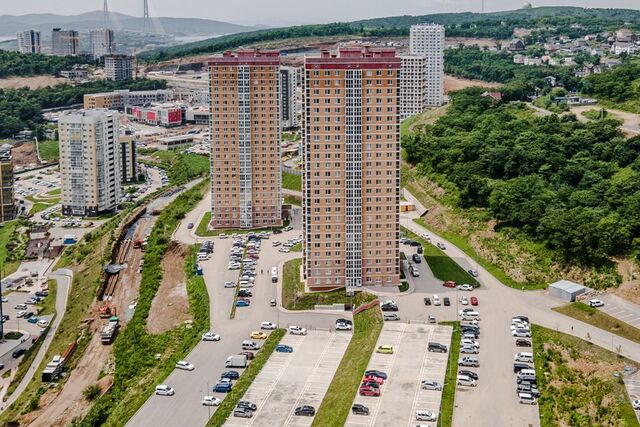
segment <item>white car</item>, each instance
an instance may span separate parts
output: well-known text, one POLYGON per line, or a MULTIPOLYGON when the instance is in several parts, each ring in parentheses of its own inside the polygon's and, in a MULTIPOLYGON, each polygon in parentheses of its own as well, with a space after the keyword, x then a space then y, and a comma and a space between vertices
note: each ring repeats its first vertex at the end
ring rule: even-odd
POLYGON ((457 288, 458 290, 467 291, 473 291, 473 286, 469 284, 460 284, 462 285, 458 285, 457 288))
POLYGON ((226 281, 224 284, 224 288, 234 288, 236 287, 236 283, 232 281, 226 281))
POLYGON ((175 390, 167 385, 161 384, 162 385, 157 385, 155 389, 155 395, 171 396, 175 394, 175 390))
POLYGON ((422 410, 418 409, 420 410, 416 410, 416 420, 421 421, 435 421, 437 420, 437 416, 434 412, 427 410, 422 410))
POLYGON ((8 302, 8 299, 5 297, 1 297, 1 302, 6 303, 8 302))
POLYGON ((213 396, 204 396, 202 400, 202 405, 207 406, 216 406, 220 405, 221 401, 220 399, 213 396))
POLYGON ((352 326, 348 324, 344 323, 337 323, 336 326, 336 330, 338 330, 347 331, 352 330, 352 326))
POLYGON ((282 247, 278 249, 279 252, 284 253, 289 253, 290 251, 290 249, 285 247, 282 247))
POLYGON ((466 298, 468 297, 463 296, 460 301, 461 304, 464 305, 468 305, 469 303, 468 299, 466 298))
POLYGON ((602 307, 605 305, 604 302, 598 299, 593 299, 589 301, 589 305, 592 307, 596 308, 597 307, 602 307))
POLYGON ((221 338, 220 335, 216 334, 212 332, 207 332, 202 335, 202 340, 205 341, 220 341, 221 338))
POLYGON ((379 305, 387 305, 385 304, 392 305, 397 306, 397 305, 396 301, 392 300, 387 300, 383 302, 379 305))
POLYGON ((461 354, 479 354, 479 349, 476 347, 469 345, 462 345, 459 350, 461 354))
POLYGON ((421 237, 428 241, 432 240, 431 239, 431 236, 427 233, 421 233, 421 237))
POLYGON ((531 336, 531 331, 527 329, 516 329, 511 331, 511 335, 514 337, 523 338, 530 338, 531 336))
POLYGON ((632 403, 633 408, 636 410, 640 410, 640 400, 633 400, 632 403))
POLYGON ((462 339, 461 340, 461 345, 468 345, 476 348, 480 348, 480 345, 478 341, 472 339, 464 338, 462 339))
POLYGON ((290 326, 289 329, 289 333, 293 335, 305 335, 308 333, 307 332, 306 328, 302 328, 298 326, 290 326))
POLYGON ((530 329, 528 324, 524 323, 514 323, 510 325, 510 330, 522 329, 526 329, 528 330, 530 329))
POLYGON ((281 243, 280 241, 273 241, 272 244, 273 247, 276 247, 282 244, 281 243))
POLYGON ((438 391, 442 390, 442 385, 435 381, 431 381, 423 380, 421 384, 421 388, 425 390, 434 390, 438 391))
POLYGON ((184 361, 178 361, 175 367, 178 369, 192 371, 195 369, 195 366, 192 364, 188 362, 184 361))
POLYGON ((278 326, 274 323, 272 322, 261 322, 261 324, 260 328, 264 330, 275 330, 277 327, 278 326))
POLYGON ((24 317, 24 316, 26 313, 27 312, 23 310, 16 312, 16 317, 19 318, 24 317))

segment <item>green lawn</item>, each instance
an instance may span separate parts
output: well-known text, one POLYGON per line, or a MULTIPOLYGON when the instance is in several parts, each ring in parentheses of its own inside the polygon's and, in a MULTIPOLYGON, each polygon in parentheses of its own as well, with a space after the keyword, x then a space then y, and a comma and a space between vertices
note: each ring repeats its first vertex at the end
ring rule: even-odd
POLYGON ((478 282, 441 250, 434 245, 428 242, 402 226, 402 231, 406 234, 409 239, 420 242, 424 249, 424 258, 434 275, 439 279, 443 281, 453 280, 457 283, 468 283, 478 287, 478 282))
POLYGON ((301 206, 302 205, 302 201, 300 197, 289 195, 284 195, 284 202, 285 204, 289 204, 297 206, 301 206))
POLYGON ((349 414, 353 399, 356 394, 382 329, 383 323, 379 306, 375 307, 354 315, 354 332, 351 340, 314 419, 312 426, 323 427, 343 426, 349 414))
MULTIPOLYGON (((32 215, 43 211, 50 207, 60 203, 61 198, 54 195, 52 197, 42 198, 35 196, 27 196, 26 199, 32 202, 33 205, 29 213, 32 215)), ((55 189, 51 191, 56 191, 55 189)), ((59 190, 57 190, 59 195, 59 190)))
POLYGON ((321 292, 305 293, 303 284, 300 279, 300 268, 302 260, 298 258, 286 262, 283 269, 282 304, 284 308, 291 310, 312 310, 317 303, 321 305, 336 304, 348 304, 353 303, 355 307, 375 299, 375 295, 365 292, 358 292, 351 298, 346 296, 345 288, 342 288, 327 292, 321 292))
POLYGON ((556 308, 553 308, 553 310, 612 333, 635 342, 640 343, 640 329, 634 327, 586 304, 581 302, 576 302, 556 308))
POLYGON ((56 313, 56 306, 57 280, 48 280, 48 289, 49 293, 38 305, 38 315, 47 315, 56 313))
POLYGON ((614 377, 614 372, 619 372, 627 365, 638 368, 638 364, 581 339, 533 324, 532 328, 533 348, 537 381, 541 394, 538 403, 541 426, 638 426, 639 424, 621 378, 614 377))
POLYGON ((54 140, 46 140, 39 143, 39 149, 40 155, 43 161, 49 161, 53 162, 58 161, 59 157, 59 142, 54 140))
POLYGON ((282 174, 282 184, 283 188, 296 191, 302 191, 302 176, 284 172, 282 174))
MULTIPOLYGON (((197 226, 195 233, 197 236, 206 237, 214 237, 224 233, 227 235, 236 234, 245 234, 258 232, 263 231, 272 231, 275 229, 283 228, 281 227, 274 227, 258 229, 253 229, 249 230, 245 229, 228 229, 208 230, 207 227, 209 222, 211 218, 211 211, 205 213, 200 222, 197 226)), ((289 224, 287 219, 283 224, 283 227, 289 224)))
POLYGON ((59 188, 52 190, 46 193, 49 196, 57 196, 61 195, 61 189, 59 188))
POLYGON ((452 424, 453 414, 455 403, 455 398, 458 365, 457 364, 459 355, 461 330, 459 322, 441 322, 440 324, 453 326, 452 340, 449 349, 448 365, 445 374, 445 379, 440 410, 441 412, 438 425, 442 427, 450 427, 452 424))
POLYGON ((409 290, 409 283, 405 281, 402 281, 400 286, 399 287, 399 292, 405 292, 409 290))
MULTIPOLYGON (((7 250, 7 245, 19 223, 18 219, 17 220, 9 221, 0 226, 0 265, 4 271, 6 268, 8 251, 7 250)), ((5 273, 5 275, 10 273, 5 273)))
MULTIPOLYGON (((232 413, 237 403, 246 392, 265 364, 286 332, 286 329, 276 329, 270 333, 264 344, 257 353, 252 361, 233 386, 232 391, 228 393, 214 414, 206 425, 209 426, 221 426, 232 413)), ((214 383, 209 385, 213 387, 214 383)))

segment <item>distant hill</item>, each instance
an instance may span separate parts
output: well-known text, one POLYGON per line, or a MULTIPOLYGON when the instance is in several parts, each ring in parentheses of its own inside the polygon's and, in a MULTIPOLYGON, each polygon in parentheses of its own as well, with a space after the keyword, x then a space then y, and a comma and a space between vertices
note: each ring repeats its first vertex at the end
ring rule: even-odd
POLYGON ((148 61, 158 61, 185 56, 214 53, 247 45, 268 41, 305 37, 338 36, 350 35, 357 36, 408 36, 410 26, 417 23, 432 22, 444 25, 448 36, 459 37, 484 37, 503 40, 512 37, 515 28, 545 28, 545 35, 565 34, 575 38, 589 33, 617 29, 625 23, 630 23, 637 29, 640 25, 640 11, 628 9, 588 9, 576 7, 541 7, 535 8, 481 14, 468 12, 462 13, 450 13, 415 16, 401 16, 377 18, 344 23, 336 23, 317 25, 306 25, 247 32, 219 37, 171 47, 152 50, 140 55, 148 61), (573 22, 581 25, 572 26, 573 22))
MULTIPOLYGON (((14 36, 19 31, 33 28, 42 32, 44 40, 50 38, 52 28, 59 27, 84 31, 104 27, 102 11, 95 11, 73 16, 67 16, 51 14, 33 14, 17 16, 11 15, 0 15, 0 37, 14 36)), ((160 17, 151 19, 154 27, 154 32, 163 32, 180 36, 207 35, 212 36, 237 33, 256 30, 265 27, 251 27, 213 20, 192 18, 180 18, 160 17)), ((111 12, 110 17, 110 27, 115 30, 130 31, 141 31, 144 25, 142 17, 135 17, 115 12, 111 12)))

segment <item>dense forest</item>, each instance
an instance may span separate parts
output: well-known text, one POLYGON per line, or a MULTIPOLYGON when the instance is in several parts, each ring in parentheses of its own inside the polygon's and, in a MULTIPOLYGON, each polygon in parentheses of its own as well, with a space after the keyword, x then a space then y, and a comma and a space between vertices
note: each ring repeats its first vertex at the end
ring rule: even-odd
POLYGON ((531 39, 552 35, 563 35, 578 37, 591 33, 617 29, 625 23, 640 25, 640 11, 620 9, 588 9, 568 7, 544 7, 483 14, 471 13, 455 13, 414 16, 397 16, 364 20, 347 23, 337 23, 318 25, 307 25, 263 30, 229 35, 142 53, 140 57, 150 62, 186 56, 219 52, 256 43, 294 38, 344 35, 363 36, 408 36, 410 26, 417 23, 430 22, 438 23, 445 26, 447 37, 481 37, 505 40, 512 38, 514 28, 536 28, 545 29, 532 33, 531 39))
POLYGON ((27 88, 13 89, 0 89, 0 137, 8 137, 26 128, 36 130, 40 138, 42 138, 42 126, 44 122, 41 109, 59 107, 82 103, 84 94, 108 91, 119 89, 144 90, 166 88, 166 82, 159 80, 131 80, 117 82, 105 81, 94 82, 75 86, 59 85, 31 90, 27 88))
POLYGON ((567 90, 575 90, 580 80, 574 76, 572 67, 528 66, 513 63, 512 56, 506 52, 492 52, 483 50, 476 46, 469 46, 445 51, 445 73, 459 77, 508 84, 502 89, 504 100, 526 100, 528 95, 534 94, 535 88, 540 88, 544 92, 551 89, 544 79, 549 76, 555 76, 558 83, 562 84, 567 90))
POLYGON ((574 115, 537 117, 523 104, 501 104, 480 95, 481 89, 472 88, 454 93, 452 104, 445 115, 424 131, 404 136, 402 144, 408 155, 408 161, 418 166, 417 170, 441 182, 453 183, 458 190, 457 203, 462 207, 486 208, 498 222, 498 227, 515 227, 563 254, 566 260, 597 266, 613 255, 632 253, 640 258, 640 137, 625 140, 617 130, 617 122, 608 119, 586 123, 578 122, 574 115))
POLYGON ((52 56, 40 54, 23 54, 15 52, 0 50, 0 78, 4 78, 12 76, 56 75, 62 70, 67 69, 77 64, 95 64, 94 60, 87 56, 52 56))

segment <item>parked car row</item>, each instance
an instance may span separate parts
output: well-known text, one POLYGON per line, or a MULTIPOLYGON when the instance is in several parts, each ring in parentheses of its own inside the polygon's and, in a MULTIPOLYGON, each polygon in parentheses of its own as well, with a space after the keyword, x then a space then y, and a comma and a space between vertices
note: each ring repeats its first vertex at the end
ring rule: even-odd
MULTIPOLYGON (((523 404, 537 404, 537 399, 541 395, 537 387, 536 375, 534 367, 534 356, 532 352, 528 351, 519 351, 514 356, 513 372, 516 374, 516 392, 519 402, 523 404)), ((518 337, 515 342, 515 347, 531 347, 531 341, 524 338, 532 337, 528 317, 519 315, 512 318, 510 327, 512 336, 518 337)))
MULTIPOLYGON (((479 354, 480 345, 478 340, 480 336, 480 327, 477 320, 462 322, 461 327, 460 350, 461 356, 458 361, 458 367, 467 368, 471 367, 475 368, 479 367, 479 358, 475 355, 479 354)), ((476 387, 480 376, 474 371, 467 369, 459 369, 456 382, 458 386, 472 387, 476 387)), ((467 308, 460 311, 461 316, 464 320, 464 314, 471 312, 473 309, 467 308)))
MULTIPOLYGON (((377 397, 381 395, 381 387, 388 378, 387 374, 381 371, 375 370, 369 370, 364 373, 359 389, 359 395, 364 396, 373 396, 377 397)), ((352 408, 353 414, 368 415, 369 411, 368 407, 361 405, 357 407, 355 404, 352 408)))

